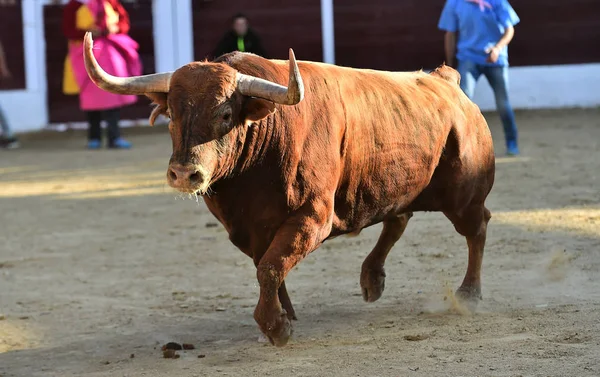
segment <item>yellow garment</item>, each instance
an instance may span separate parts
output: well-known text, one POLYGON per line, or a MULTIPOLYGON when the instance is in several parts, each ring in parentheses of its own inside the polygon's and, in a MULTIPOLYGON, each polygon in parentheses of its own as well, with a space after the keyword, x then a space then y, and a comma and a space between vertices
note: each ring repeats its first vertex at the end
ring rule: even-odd
POLYGON ((63 93, 66 95, 75 95, 79 94, 79 87, 75 79, 72 67, 69 56, 67 55, 64 62, 63 79, 62 88, 63 86, 63 93))
MULTIPOLYGON (((80 90, 75 78, 68 53, 64 60, 63 81, 63 93, 66 95, 75 95, 79 94, 80 90)), ((95 26, 95 19, 89 8, 85 5, 78 8, 76 15, 76 28, 82 30, 89 30, 95 26)), ((106 17, 106 24, 108 25, 117 24, 119 20, 119 15, 108 2, 104 2, 104 5, 106 17)), ((83 43, 80 41, 69 41, 69 49, 72 44, 78 44, 83 43)))
MULTIPOLYGON (((66 95, 74 95, 79 94, 80 89, 75 79, 69 55, 68 53, 64 62, 63 87, 63 93, 66 95)), ((85 5, 81 5, 76 12, 76 29, 87 30, 91 28, 95 25, 95 19, 88 7, 85 5)), ((69 50, 73 43, 83 43, 80 41, 69 41, 68 44, 69 50)))

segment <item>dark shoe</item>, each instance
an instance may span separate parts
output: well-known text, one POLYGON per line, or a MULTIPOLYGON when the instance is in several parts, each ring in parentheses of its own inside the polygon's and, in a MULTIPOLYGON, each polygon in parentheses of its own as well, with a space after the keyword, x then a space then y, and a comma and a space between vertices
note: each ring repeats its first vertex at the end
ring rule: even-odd
POLYGON ((1 140, 0 141, 0 145, 2 148, 9 149, 16 149, 20 147, 20 143, 18 141, 15 137, 12 137, 8 138, 4 138, 1 140))

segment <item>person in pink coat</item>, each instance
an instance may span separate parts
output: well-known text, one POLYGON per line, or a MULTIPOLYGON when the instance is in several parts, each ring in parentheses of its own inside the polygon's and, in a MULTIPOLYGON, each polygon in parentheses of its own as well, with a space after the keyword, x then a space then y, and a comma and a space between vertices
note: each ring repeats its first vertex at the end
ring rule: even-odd
POLYGON ((130 143, 121 137, 119 124, 120 114, 120 108, 137 102, 137 97, 132 95, 122 95, 109 93, 100 89, 92 83, 88 76, 84 65, 82 40, 87 31, 92 32, 95 40, 94 55, 107 72, 113 75, 122 77, 140 75, 142 71, 142 67, 137 50, 139 45, 128 35, 130 27, 129 16, 118 0, 72 0, 64 7, 62 31, 69 40, 69 51, 65 64, 65 72, 63 84, 63 91, 67 94, 78 94, 80 107, 86 114, 89 125, 87 146, 91 149, 99 149, 102 145, 102 139, 101 120, 107 121, 107 147, 123 149, 132 147, 130 143))

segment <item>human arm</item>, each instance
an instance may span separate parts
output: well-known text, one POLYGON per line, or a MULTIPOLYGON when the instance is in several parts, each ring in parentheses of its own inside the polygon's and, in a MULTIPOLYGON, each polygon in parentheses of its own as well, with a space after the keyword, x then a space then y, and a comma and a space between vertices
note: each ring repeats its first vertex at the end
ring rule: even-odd
POLYGON ((452 66, 454 65, 455 61, 457 38, 457 33, 459 25, 458 17, 455 11, 455 5, 453 0, 447 0, 442 11, 438 24, 438 29, 445 31, 444 42, 444 47, 446 64, 452 66))
POLYGON ((267 54, 259 39, 258 45, 256 47, 256 54, 262 57, 263 57, 267 58, 267 54))
POLYGON ((0 78, 2 78, 6 79, 11 77, 11 74, 7 64, 7 61, 2 43, 0 41, 0 78))
POLYGON ((514 28, 515 27, 511 26, 506 28, 504 33, 500 40, 493 46, 487 49, 486 51, 489 55, 487 61, 492 63, 496 63, 503 48, 509 45, 514 36, 514 28))
POLYGON ((508 1, 509 0, 502 0, 493 8, 499 23, 504 29, 504 33, 498 42, 486 51, 489 55, 487 61, 493 63, 497 62, 501 51, 506 48, 513 38, 514 36, 514 26, 520 22, 520 19, 508 1))
POLYGON ((489 55, 487 61, 493 63, 497 62, 501 51, 508 46, 514 36, 514 26, 520 22, 520 18, 507 0, 502 0, 493 8, 499 23, 504 29, 504 33, 498 42, 487 50, 486 51, 489 55))
POLYGON ((454 66, 454 62, 456 51, 456 32, 447 31, 444 38, 445 60, 446 64, 452 67, 454 66))
POLYGON ((253 48, 253 52, 258 55, 266 58, 266 52, 262 44, 262 42, 259 36, 255 34, 253 34, 254 44, 253 48))

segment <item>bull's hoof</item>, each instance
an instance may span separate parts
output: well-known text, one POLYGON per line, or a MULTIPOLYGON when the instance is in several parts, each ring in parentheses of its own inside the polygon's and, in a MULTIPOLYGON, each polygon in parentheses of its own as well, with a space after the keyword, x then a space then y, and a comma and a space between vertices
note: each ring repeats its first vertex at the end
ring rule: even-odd
POLYGON ((270 343, 278 347, 282 347, 287 344, 293 332, 293 330, 291 322, 288 318, 287 314, 284 309, 277 320, 271 322, 265 326, 259 324, 259 326, 264 335, 266 336, 270 343))
POLYGON ((460 286, 456 292, 456 296, 459 302, 467 308, 471 312, 475 312, 477 308, 478 304, 482 300, 481 291, 481 287, 464 286, 460 286))
POLYGON ((386 275, 383 268, 377 270, 369 268, 363 268, 361 274, 360 283, 362 291, 363 299, 367 302, 374 302, 381 297, 385 287, 385 279, 386 275))

